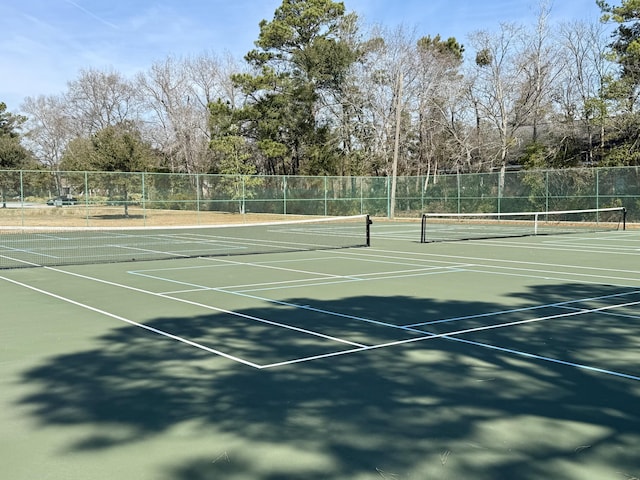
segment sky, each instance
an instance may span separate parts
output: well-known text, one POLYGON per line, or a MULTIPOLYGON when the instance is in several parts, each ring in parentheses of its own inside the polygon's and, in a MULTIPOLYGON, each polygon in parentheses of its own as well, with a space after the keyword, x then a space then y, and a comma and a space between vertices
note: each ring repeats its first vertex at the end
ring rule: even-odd
MULTIPOLYGON (((227 52, 240 59, 253 47, 259 33, 259 24, 262 19, 271 20, 282 0, 0 0, 0 102, 6 102, 9 112, 18 112, 25 97, 62 94, 66 89, 67 83, 77 79, 81 69, 114 70, 127 77, 146 70, 154 63, 170 56, 187 57, 210 51, 222 56, 227 52)), ((464 45, 468 35, 478 30, 497 31, 501 22, 510 22, 534 26, 540 1, 532 0, 343 0, 347 11, 356 13, 366 25, 379 24, 392 29, 401 25, 421 36, 440 34, 442 38, 454 37, 464 45)), ((594 0, 552 0, 550 22, 597 21, 601 13, 594 0)))

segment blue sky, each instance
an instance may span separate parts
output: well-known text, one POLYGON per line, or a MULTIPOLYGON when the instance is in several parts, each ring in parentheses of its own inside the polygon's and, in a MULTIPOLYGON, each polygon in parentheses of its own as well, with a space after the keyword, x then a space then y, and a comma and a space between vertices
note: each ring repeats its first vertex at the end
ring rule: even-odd
MULTIPOLYGON (((0 77, 0 101, 7 103, 10 111, 18 111, 24 97, 63 93, 68 81, 76 79, 81 68, 113 69, 128 77, 145 70, 154 62, 170 55, 185 56, 211 51, 221 55, 227 51, 240 58, 252 48, 259 31, 258 23, 263 19, 271 20, 282 0, 1 0, 0 6, 0 63, 3 73, 0 77)), ((347 10, 356 12, 366 24, 378 23, 390 28, 400 25, 416 29, 416 34, 457 38, 464 45, 469 33, 479 30, 495 31, 501 21, 533 25, 539 3, 535 0, 344 0, 347 10)), ((555 0, 552 4, 551 22, 579 20, 596 21, 601 13, 593 0, 555 0)))

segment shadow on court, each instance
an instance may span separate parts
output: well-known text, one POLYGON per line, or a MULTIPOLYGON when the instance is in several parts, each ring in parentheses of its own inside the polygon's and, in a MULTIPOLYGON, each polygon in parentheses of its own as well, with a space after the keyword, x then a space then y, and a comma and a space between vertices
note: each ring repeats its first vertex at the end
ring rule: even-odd
MULTIPOLYGON (((640 443, 640 382, 445 339, 424 341, 259 371, 131 326, 117 326, 98 339, 94 348, 55 357, 24 374, 22 380, 33 388, 20 402, 41 425, 61 430, 84 426, 83 435, 61 436, 60 455, 121 449, 145 442, 166 442, 166 447, 155 446, 148 455, 159 455, 148 478, 188 480, 223 479, 291 480, 296 479, 533 479, 638 478, 640 463, 637 447, 640 443)), ((559 335, 549 321, 482 332, 463 338, 548 357, 602 366, 603 351, 611 357, 634 355, 638 348, 638 320, 597 317, 597 328, 576 316, 571 332, 564 323, 559 335)), ((376 311, 390 323, 405 324, 434 316, 501 310, 505 306, 459 302, 443 304, 433 300, 402 297, 363 297, 321 302, 320 308, 355 314, 376 311)), ((518 297, 522 304, 552 304, 568 298, 601 297, 621 292, 619 287, 567 283, 561 286, 538 285, 518 297)), ((146 324, 196 341, 209 339, 212 327, 224 320, 223 315, 213 314, 190 318, 155 318, 146 324)), ((235 332, 235 348, 252 350, 255 355, 279 342, 280 330, 247 327, 235 332)), ((293 298, 290 303, 318 305, 313 298, 293 298)), ((627 366, 629 374, 640 375, 638 362, 627 366)), ((246 315, 264 315, 264 311, 245 310, 246 315)), ((506 321, 525 317, 520 312, 506 321)))

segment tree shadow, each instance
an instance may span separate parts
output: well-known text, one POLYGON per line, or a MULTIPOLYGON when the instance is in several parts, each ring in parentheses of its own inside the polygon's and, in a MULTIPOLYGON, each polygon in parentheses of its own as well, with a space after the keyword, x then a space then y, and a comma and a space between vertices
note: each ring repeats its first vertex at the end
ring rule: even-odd
MULTIPOLYGON (((414 479, 449 478, 500 479, 581 478, 585 471, 618 472, 631 477, 640 473, 640 464, 635 450, 640 438, 640 382, 441 338, 261 370, 257 370, 131 326, 115 327, 99 339, 99 348, 56 357, 24 374, 23 381, 39 389, 20 400, 41 424, 59 426, 92 425, 94 433, 64 445, 65 450, 77 452, 105 450, 161 436, 188 421, 205 441, 211 435, 232 439, 227 449, 202 458, 158 459, 169 470, 169 478, 195 480, 216 478, 273 480, 277 479, 376 478, 414 479), (117 434, 107 427, 120 426, 117 434)), ((205 344, 222 343, 254 358, 314 354, 318 345, 284 344, 281 329, 239 321, 222 313, 186 318, 155 318, 145 324, 205 344)), ((574 326, 570 350, 545 337, 545 329, 532 330, 529 326, 504 328, 460 337, 551 358, 572 358, 572 352, 607 351, 611 353, 636 351, 638 327, 629 322, 627 331, 622 323, 574 326)), ((370 297, 320 301, 309 298, 293 298, 287 302, 355 315, 375 312, 387 322, 400 325, 410 323, 407 319, 428 318, 448 312, 484 312, 504 309, 488 303, 447 302, 407 297, 370 297)), ((601 297, 621 292, 620 288, 601 285, 568 284, 535 286, 519 297, 523 305, 559 303, 569 295, 573 298, 601 297)), ((298 309, 279 305, 279 321, 305 322, 298 309)), ((243 314, 260 317, 268 315, 265 309, 246 309, 243 314)), ((378 329, 371 331, 372 341, 381 342, 378 329)), ((530 313, 514 313, 510 320, 527 317, 530 313)))

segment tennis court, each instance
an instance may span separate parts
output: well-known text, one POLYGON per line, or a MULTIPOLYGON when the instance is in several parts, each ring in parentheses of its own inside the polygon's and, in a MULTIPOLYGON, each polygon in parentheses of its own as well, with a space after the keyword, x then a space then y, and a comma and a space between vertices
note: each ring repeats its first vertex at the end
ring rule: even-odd
POLYGON ((86 229, 79 238, 71 229, 14 231, 0 235, 0 332, 0 461, 4 479, 263 479, 640 479, 640 229, 422 243, 420 219, 405 222, 358 218, 206 229, 86 229))

